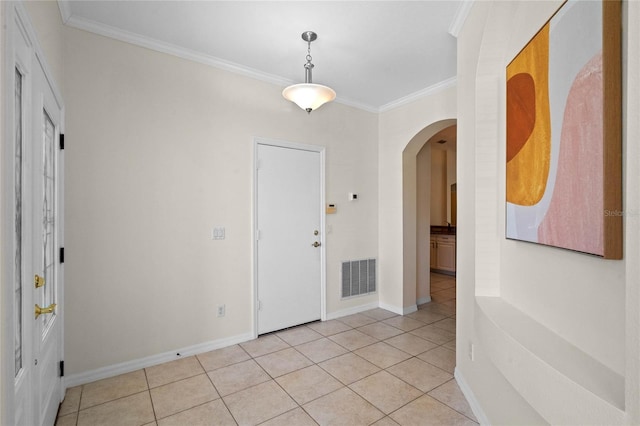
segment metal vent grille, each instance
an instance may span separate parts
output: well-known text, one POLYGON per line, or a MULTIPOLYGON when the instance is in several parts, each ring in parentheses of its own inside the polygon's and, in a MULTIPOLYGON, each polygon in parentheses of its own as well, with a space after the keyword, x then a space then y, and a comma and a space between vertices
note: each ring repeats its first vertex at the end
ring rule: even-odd
POLYGON ((343 298, 376 292, 376 259, 364 259, 366 260, 347 261, 342 263, 342 296, 343 298))

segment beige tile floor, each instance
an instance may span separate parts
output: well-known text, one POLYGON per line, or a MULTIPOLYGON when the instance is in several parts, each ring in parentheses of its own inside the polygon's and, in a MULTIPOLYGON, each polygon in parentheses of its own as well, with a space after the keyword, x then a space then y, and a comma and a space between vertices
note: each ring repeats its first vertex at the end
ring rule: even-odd
POLYGON ((432 273, 432 302, 420 306, 418 311, 406 316, 399 316, 382 309, 375 309, 335 320, 308 324, 260 337, 255 340, 68 389, 57 420, 57 425, 285 425, 289 426, 320 425, 473 425, 478 423, 453 377, 455 362, 455 278, 432 273))

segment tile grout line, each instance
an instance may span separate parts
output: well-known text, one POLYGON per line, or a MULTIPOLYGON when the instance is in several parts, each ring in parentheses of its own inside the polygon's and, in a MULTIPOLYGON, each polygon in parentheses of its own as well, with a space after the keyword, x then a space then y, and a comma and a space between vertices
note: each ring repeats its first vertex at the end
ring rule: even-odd
MULTIPOLYGON (((478 421, 471 418, 465 414, 461 412, 445 402, 438 399, 433 396, 429 395, 430 396, 435 399, 444 404, 453 410, 457 412, 475 423, 479 423, 478 421)), ((456 386, 458 386, 455 377, 454 378, 438 386, 430 391, 428 392, 432 392, 450 382, 455 380, 456 386)))
MULTIPOLYGON (((213 382, 209 373, 203 365, 197 355, 195 355, 196 358, 201 367, 204 371, 204 373, 216 392, 220 400, 229 414, 237 425, 239 424, 231 411, 227 405, 222 395, 213 382)), ((216 400, 215 400, 205 402, 205 403, 195 406, 198 407, 216 400)), ((242 350, 249 356, 250 356, 244 349, 237 345, 242 350)), ((192 409, 196 407, 191 407, 191 408, 179 412, 183 412, 192 409)), ((171 415, 172 416, 179 413, 175 413, 171 415)), ((210 371, 215 371, 214 369, 210 371)), ((234 365, 236 364, 231 364, 234 365)))
POLYGON ((78 426, 80 414, 82 399, 82 398, 84 391, 84 385, 81 385, 80 394, 76 415, 76 420, 75 425, 78 426))
MULTIPOLYGON (((81 409, 78 410, 78 414, 80 414, 80 412, 85 411, 108 404, 117 401, 131 397, 137 395, 147 392, 150 392, 150 389, 140 391, 136 392, 109 400, 81 409)), ((155 414, 154 412, 154 416, 155 418, 155 414)))
POLYGON ((157 421, 158 421, 155 409, 155 405, 153 399, 151 395, 151 390, 148 379, 146 368, 142 368, 145 378, 145 382, 147 386, 147 390, 145 390, 149 393, 149 397, 151 404, 151 406, 155 423, 156 423, 157 426, 157 421))

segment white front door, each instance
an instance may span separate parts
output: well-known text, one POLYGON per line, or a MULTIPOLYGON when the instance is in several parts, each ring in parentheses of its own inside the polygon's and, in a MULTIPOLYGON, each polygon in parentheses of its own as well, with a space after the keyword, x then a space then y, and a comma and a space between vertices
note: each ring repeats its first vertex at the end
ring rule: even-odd
POLYGON ((32 117, 33 135, 31 142, 31 169, 30 173, 32 229, 31 259, 28 277, 34 277, 34 312, 27 312, 35 322, 34 333, 34 391, 37 425, 50 425, 54 423, 59 404, 63 397, 60 364, 62 357, 62 327, 59 282, 60 263, 59 254, 60 241, 59 206, 61 199, 59 195, 60 182, 59 143, 61 111, 41 67, 35 66, 33 78, 33 113, 32 117))
POLYGON ((24 24, 24 10, 16 4, 7 7, 10 39, 7 55, 10 77, 4 81, 11 87, 11 101, 4 100, 11 124, 7 139, 11 142, 5 152, 10 152, 8 165, 12 173, 3 175, 11 184, 13 190, 8 198, 11 206, 11 240, 7 242, 9 246, 11 294, 9 306, 13 352, 10 371, 13 381, 12 392, 5 400, 9 413, 3 417, 9 424, 24 425, 53 425, 64 392, 60 369, 62 357, 62 319, 61 314, 62 270, 58 253, 62 242, 62 168, 59 138, 62 115, 62 107, 47 77, 40 58, 31 42, 33 34, 24 24))
POLYGON ((321 206, 322 176, 322 150, 313 148, 301 149, 290 146, 281 146, 258 142, 256 146, 257 168, 256 200, 257 210, 256 218, 257 260, 257 311, 258 335, 269 332, 316 320, 321 319, 323 262, 321 206))

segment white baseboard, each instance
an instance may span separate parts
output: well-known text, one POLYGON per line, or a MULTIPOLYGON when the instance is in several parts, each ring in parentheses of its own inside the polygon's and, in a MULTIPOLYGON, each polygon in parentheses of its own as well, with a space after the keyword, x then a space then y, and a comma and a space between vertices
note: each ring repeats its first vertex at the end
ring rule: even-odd
POLYGON ((404 315, 404 311, 402 307, 399 307, 380 302, 379 305, 380 308, 390 311, 399 315, 404 315))
POLYGON ((381 302, 379 305, 380 308, 393 312, 399 315, 406 315, 414 312, 417 311, 417 305, 413 305, 406 307, 399 307, 392 305, 386 304, 381 302))
POLYGON ((417 304, 415 304, 408 307, 404 307, 402 311, 402 315, 407 315, 409 314, 417 311, 417 304))
POLYGON ((416 301, 416 304, 419 305, 431 302, 431 300, 432 300, 430 296, 426 296, 428 297, 420 298, 416 301))
POLYGON ((357 306, 326 314, 326 320, 330 320, 358 313, 368 310, 377 308, 380 305, 376 302, 372 302, 367 304, 357 306))
POLYGON ((467 383, 459 369, 456 367, 454 371, 454 376, 461 390, 468 402, 470 407, 472 410, 478 421, 482 425, 490 425, 489 421, 487 417, 476 398, 474 394, 467 383))
POLYGON ((66 388, 80 385, 106 378, 112 377, 182 358, 222 348, 247 341, 252 340, 254 336, 250 333, 244 334, 202 343, 184 348, 112 365, 84 372, 69 375, 64 378, 66 388))
MULTIPOLYGON (((203 343, 171 351, 104 367, 79 373, 69 375, 64 378, 65 388, 72 387, 123 374, 182 358, 222 348, 254 339, 252 332, 227 338, 203 343)), ((327 320, 337 319, 346 316, 377 308, 385 309, 400 315, 405 315, 416 311, 418 306, 414 305, 406 308, 401 308, 376 302, 369 303, 334 312, 327 314, 327 320)))

